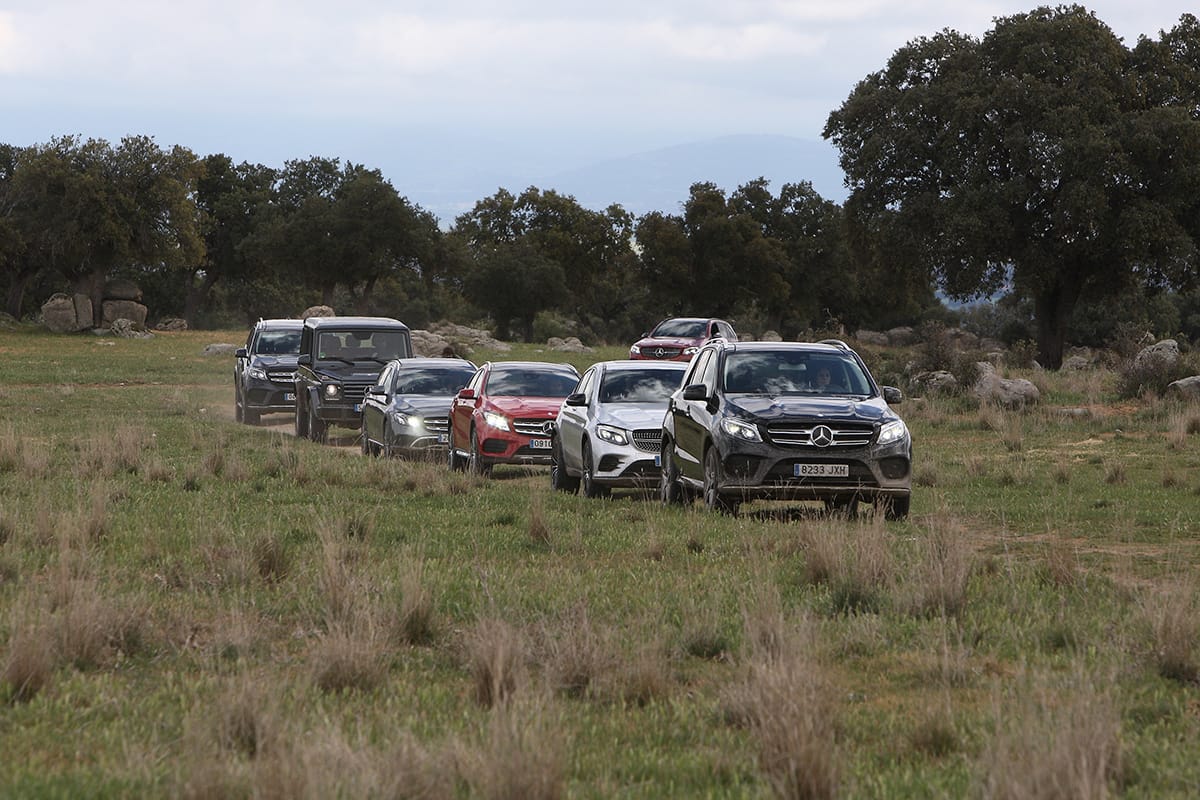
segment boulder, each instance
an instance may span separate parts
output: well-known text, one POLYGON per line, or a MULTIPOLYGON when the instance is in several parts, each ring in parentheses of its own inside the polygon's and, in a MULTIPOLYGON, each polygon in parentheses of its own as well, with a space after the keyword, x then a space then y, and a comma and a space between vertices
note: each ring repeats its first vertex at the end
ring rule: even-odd
POLYGON ((43 325, 52 332, 59 333, 77 332, 80 328, 76 312, 75 301, 70 297, 61 293, 55 293, 41 306, 42 321, 43 325))
POLYGON ((489 332, 483 329, 472 328, 443 321, 430 326, 429 332, 438 335, 452 344, 456 350, 462 349, 473 350, 478 348, 494 350, 500 352, 507 352, 511 350, 511 346, 492 337, 489 332))
POLYGON ((102 322, 104 327, 111 327, 112 323, 120 319, 130 320, 138 329, 144 329, 145 322, 148 311, 147 307, 134 301, 126 300, 104 300, 101 305, 102 322))
POLYGON ((559 352, 587 353, 594 352, 592 348, 585 345, 576 337, 569 337, 565 339, 557 337, 550 337, 546 345, 551 349, 559 352))
POLYGON ((111 333, 120 338, 126 338, 145 339, 154 338, 154 334, 139 327, 132 321, 126 318, 120 318, 113 321, 110 328, 111 333))
POLYGON ((901 326, 890 329, 887 334, 889 344, 893 346, 904 346, 913 344, 916 340, 916 336, 913 329, 907 326, 901 326))
POLYGON ((979 337, 967 330, 960 328, 950 328, 945 331, 947 337, 957 349, 964 350, 974 349, 978 347, 979 343, 979 337))
POLYGON ((1134 359, 1133 366, 1134 370, 1139 372, 1172 367, 1178 362, 1180 355, 1177 341, 1173 339, 1165 339, 1142 349, 1134 359))
POLYGON ((1200 400, 1200 375, 1196 375, 1181 379, 1168 384, 1166 391, 1167 395, 1189 401, 1193 401, 1200 400))
POLYGON ((184 331, 188 330, 188 325, 185 319, 171 317, 160 320, 155 327, 155 330, 176 332, 177 331, 184 331))
POLYGON ((979 362, 977 366, 980 373, 971 391, 981 404, 992 404, 1008 409, 1018 410, 1037 404, 1040 400, 1040 390, 1028 379, 1009 379, 1000 377, 991 364, 986 362, 979 362))
POLYGON ((888 335, 884 333, 865 329, 861 329, 854 335, 858 342, 868 345, 884 347, 890 344, 888 335))
POLYGON ((91 327, 93 322, 93 303, 88 295, 80 293, 75 293, 72 298, 74 302, 77 325, 77 329, 83 330, 91 327))
POLYGON ((326 305, 316 305, 306 309, 299 315, 299 319, 306 319, 310 317, 332 317, 337 316, 336 312, 330 307, 326 305))
POLYGON ((206 346, 200 355, 207 356, 233 355, 238 348, 238 345, 225 343, 214 343, 206 346))
POLYGON ((783 341, 782 336, 777 331, 771 330, 763 332, 758 341, 771 342, 779 342, 783 341))
POLYGON ((911 379, 913 384, 925 394, 932 395, 944 395, 956 393, 958 386, 958 381, 952 373, 940 370, 919 373, 911 379))
POLYGON ((1092 368, 1092 362, 1086 357, 1082 355, 1071 355, 1062 362, 1061 370, 1066 371, 1082 371, 1092 368))
POLYGON ((458 355, 458 350, 444 337, 425 330, 409 330, 414 354, 423 357, 438 357, 443 356, 448 348, 458 355))
POLYGON ((116 278, 106 282, 103 288, 103 299, 110 300, 141 302, 144 293, 137 284, 131 280, 122 278, 116 278))

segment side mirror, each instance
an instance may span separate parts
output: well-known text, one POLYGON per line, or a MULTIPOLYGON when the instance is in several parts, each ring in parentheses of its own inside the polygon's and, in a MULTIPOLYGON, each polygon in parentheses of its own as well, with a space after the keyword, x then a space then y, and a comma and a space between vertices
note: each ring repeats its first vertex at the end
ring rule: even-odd
POLYGON ((565 398, 565 404, 568 406, 587 406, 587 397, 582 393, 572 393, 565 398))
POLYGON ((464 400, 472 400, 475 398, 475 394, 474 389, 470 388, 463 388, 458 392, 457 397, 464 400))
POLYGON ((303 354, 298 357, 297 361, 298 365, 305 366, 311 366, 313 362, 311 354, 303 354))
POLYGON ((235 358, 241 359, 247 357, 247 347, 240 347, 235 352, 235 358))
POLYGON ((887 386, 881 387, 883 399, 890 405, 895 404, 902 403, 903 397, 901 390, 895 387, 887 386))
POLYGON ((701 384, 693 384, 684 388, 683 393, 683 399, 686 401, 707 401, 709 398, 708 391, 705 385, 701 384))

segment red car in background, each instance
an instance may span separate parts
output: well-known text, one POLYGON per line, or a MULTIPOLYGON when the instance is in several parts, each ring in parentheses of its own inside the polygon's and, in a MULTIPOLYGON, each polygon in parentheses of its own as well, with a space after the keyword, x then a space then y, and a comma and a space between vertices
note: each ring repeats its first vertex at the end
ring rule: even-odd
POLYGON ((568 363, 514 362, 487 362, 479 368, 465 387, 459 391, 452 404, 450 414, 448 461, 450 468, 487 476, 496 464, 550 464, 552 440, 550 432, 565 397, 573 391, 579 379, 578 371, 568 363))
POLYGON ((629 354, 630 359, 670 360, 688 362, 705 342, 715 338, 722 338, 736 343, 737 336, 731 324, 724 320, 712 318, 692 318, 686 317, 665 319, 631 347, 629 354))

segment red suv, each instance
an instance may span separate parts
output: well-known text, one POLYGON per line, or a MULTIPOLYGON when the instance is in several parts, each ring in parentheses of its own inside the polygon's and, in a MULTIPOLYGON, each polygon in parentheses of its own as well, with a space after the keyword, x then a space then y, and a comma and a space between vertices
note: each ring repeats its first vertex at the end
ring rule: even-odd
POLYGON ((466 469, 475 474, 487 475, 495 464, 551 464, 552 440, 550 432, 565 397, 573 391, 580 378, 577 370, 569 364, 536 362, 490 362, 480 366, 469 382, 455 397, 450 413, 448 463, 453 470, 466 469))
POLYGON ((630 359, 643 359, 689 361, 706 341, 717 337, 736 342, 737 336, 732 326, 724 320, 711 318, 672 318, 663 321, 630 348, 630 359))

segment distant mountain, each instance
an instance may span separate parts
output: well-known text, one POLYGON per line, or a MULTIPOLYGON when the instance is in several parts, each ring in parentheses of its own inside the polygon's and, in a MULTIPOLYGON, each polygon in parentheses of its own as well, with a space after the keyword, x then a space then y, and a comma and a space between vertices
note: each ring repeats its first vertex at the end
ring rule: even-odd
POLYGON ((506 172, 501 162, 492 164, 488 171, 476 170, 461 161, 452 169, 440 169, 428 161, 420 175, 408 163, 409 176, 396 184, 401 194, 439 217, 444 227, 449 227, 456 216, 471 209, 477 201, 492 195, 501 187, 516 195, 530 186, 574 196, 585 207, 599 210, 616 203, 637 216, 652 211, 677 214, 695 182, 712 182, 728 192, 756 178, 765 177, 775 193, 783 184, 809 181, 824 198, 841 203, 846 195, 835 149, 825 141, 774 135, 738 135, 693 142, 579 165, 547 173, 528 166, 506 172))

